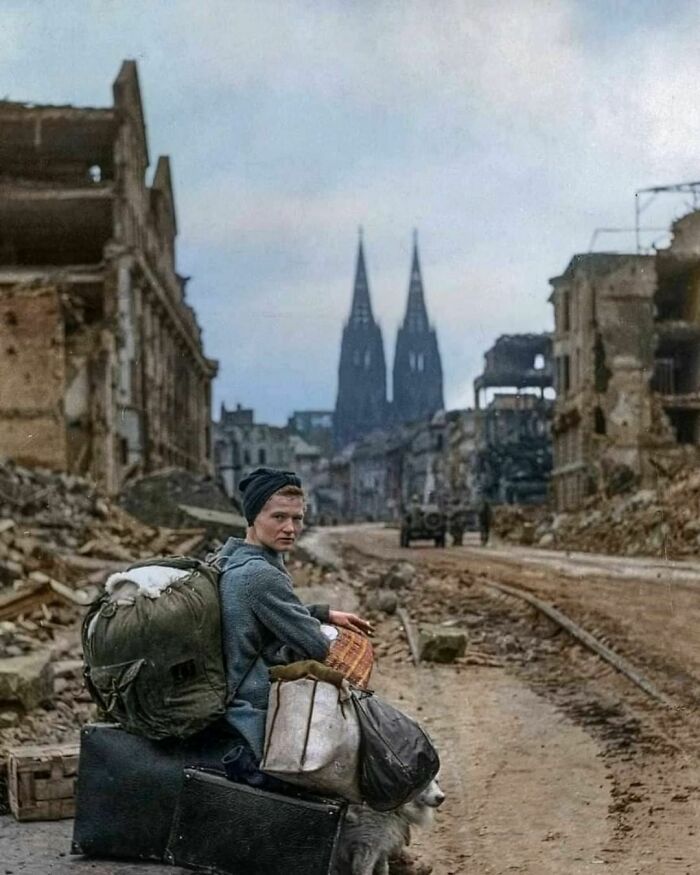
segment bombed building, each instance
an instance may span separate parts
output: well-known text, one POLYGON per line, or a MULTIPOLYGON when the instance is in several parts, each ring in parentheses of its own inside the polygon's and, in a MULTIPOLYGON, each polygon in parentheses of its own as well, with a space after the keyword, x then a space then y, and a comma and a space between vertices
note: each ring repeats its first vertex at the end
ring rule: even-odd
POLYGON ((552 399, 545 397, 545 391, 553 386, 552 339, 550 333, 501 336, 486 354, 484 372, 473 382, 477 410, 474 461, 474 479, 480 496, 496 503, 541 503, 547 500, 552 465, 551 432, 552 399))
POLYGON ((218 365, 204 355, 199 325, 185 298, 186 278, 177 274, 175 264, 176 216, 169 158, 159 157, 150 186, 145 179, 150 160, 136 63, 126 61, 113 84, 114 105, 106 108, 37 105, 5 101, 0 103, 0 417, 0 454, 19 461, 91 476, 111 493, 117 489, 128 472, 174 465, 202 473, 210 470, 210 387, 218 365))
POLYGON ((254 410, 238 404, 234 410, 228 410, 222 403, 219 421, 214 423, 214 463, 217 476, 228 496, 235 497, 238 492, 240 481, 257 467, 266 466, 284 469, 293 469, 295 465, 295 452, 288 428, 255 422, 254 410))
POLYGON ((674 223, 671 245, 655 255, 593 254, 575 256, 562 275, 551 280, 555 322, 555 347, 557 398, 554 422, 554 488, 557 507, 561 510, 577 509, 586 497, 601 491, 609 494, 636 486, 653 486, 659 472, 670 472, 683 463, 697 464, 700 441, 700 212, 693 212, 674 223))

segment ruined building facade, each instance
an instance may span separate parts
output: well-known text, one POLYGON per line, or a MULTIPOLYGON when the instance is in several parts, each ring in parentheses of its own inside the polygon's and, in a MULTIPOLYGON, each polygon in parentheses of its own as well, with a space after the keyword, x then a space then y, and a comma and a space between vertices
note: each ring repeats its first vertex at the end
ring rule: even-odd
POLYGON ((201 472, 210 472, 210 387, 218 366, 203 354, 201 335, 193 310, 185 302, 186 281, 175 269, 176 218, 169 158, 159 157, 150 187, 144 179, 150 163, 136 63, 125 61, 113 85, 114 104, 106 109, 0 102, 0 456, 90 476, 110 492, 115 492, 128 472, 174 465, 201 472))
POLYGON ((435 328, 429 323, 425 301, 417 244, 414 244, 407 305, 404 320, 398 332, 393 369, 393 401, 387 401, 386 366, 381 329, 373 317, 362 239, 360 240, 350 316, 343 330, 338 378, 338 390, 334 419, 334 438, 336 447, 341 448, 379 429, 386 429, 396 424, 416 422, 430 418, 444 406, 442 367, 435 328))
POLYGON ((552 336, 548 333, 534 334, 502 335, 485 355, 485 371, 474 381, 475 410, 475 449, 473 460, 475 486, 479 496, 495 503, 544 503, 548 497, 552 463, 551 425, 553 401, 545 397, 545 391, 553 386, 552 336), (493 396, 483 407, 482 402, 490 389, 493 396))
POLYGON ((652 486, 660 472, 667 473, 684 463, 698 464, 700 452, 700 212, 693 212, 674 223, 671 246, 653 255, 592 254, 575 256, 562 276, 553 279, 551 300, 555 313, 555 345, 557 396, 554 423, 554 486, 556 505, 561 511, 579 508, 586 497, 600 492, 611 493, 633 486, 652 486))
POLYGON ((217 477, 227 495, 237 497, 241 480, 258 467, 265 466, 289 470, 295 467, 294 445, 290 440, 290 434, 287 428, 255 422, 254 410, 250 408, 243 408, 239 403, 234 410, 228 410, 222 402, 219 421, 214 423, 214 464, 217 477))

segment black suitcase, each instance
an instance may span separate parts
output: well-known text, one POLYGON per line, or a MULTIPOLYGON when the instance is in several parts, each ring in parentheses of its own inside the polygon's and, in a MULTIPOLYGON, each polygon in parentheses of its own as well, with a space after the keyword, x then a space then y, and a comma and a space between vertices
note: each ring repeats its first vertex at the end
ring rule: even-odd
POLYGON ((174 813, 182 784, 184 766, 220 768, 221 757, 234 746, 235 740, 224 732, 208 729, 186 740, 173 739, 154 741, 129 733, 114 724, 88 724, 82 729, 72 853, 90 856, 155 860, 163 860, 174 813))
POLYGON ((331 870, 338 836, 346 806, 339 801, 302 799, 279 795, 231 782, 224 777, 194 769, 186 769, 166 855, 166 862, 216 875, 327 875, 331 870))

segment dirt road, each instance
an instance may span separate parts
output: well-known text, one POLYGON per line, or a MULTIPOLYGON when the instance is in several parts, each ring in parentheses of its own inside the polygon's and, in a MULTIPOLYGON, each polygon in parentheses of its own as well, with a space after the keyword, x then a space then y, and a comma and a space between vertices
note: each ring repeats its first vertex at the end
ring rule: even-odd
POLYGON ((361 577, 360 594, 396 560, 409 560, 419 571, 414 585, 398 593, 415 621, 456 623, 468 630, 471 659, 488 658, 492 667, 464 664, 455 666, 411 665, 403 631, 394 616, 378 619, 378 689, 420 717, 431 730, 443 755, 443 783, 449 797, 433 834, 416 837, 419 858, 433 863, 435 875, 458 873, 556 873, 562 875, 604 871, 615 873, 700 873, 700 772, 697 765, 699 727, 695 709, 700 672, 700 573, 684 567, 669 575, 656 563, 615 561, 608 575, 605 559, 562 555, 539 558, 536 551, 482 549, 474 545, 448 549, 396 547, 397 533, 377 526, 348 527, 318 535, 326 552, 330 543, 345 554, 350 579, 361 577), (675 699, 677 709, 663 708, 525 604, 491 593, 479 584, 485 580, 506 582, 547 598, 627 656, 675 699))
MULTIPOLYGON (((426 724, 439 747, 443 764, 441 782, 448 797, 431 832, 414 834, 413 850, 417 861, 432 865, 434 875, 503 875, 583 875, 604 871, 618 875, 668 875, 700 872, 700 725, 697 714, 699 666, 700 570, 651 562, 571 556, 510 548, 482 549, 471 543, 462 548, 397 548, 395 532, 374 526, 321 530, 307 539, 307 547, 320 556, 330 569, 322 580, 310 580, 307 566, 294 569, 309 601, 325 600, 352 610, 379 586, 391 564, 408 559, 417 570, 413 583, 395 592, 415 623, 453 623, 468 632, 468 656, 453 665, 412 664, 404 632, 395 615, 375 613, 377 667, 373 683, 377 690, 426 724), (524 602, 497 594, 482 585, 487 580, 512 584, 553 602, 632 661, 679 705, 664 709, 524 602)), ((71 823, 21 824, 0 816, 0 875, 69 875, 83 872, 130 875, 180 871, 159 865, 101 862, 68 857, 71 823)))

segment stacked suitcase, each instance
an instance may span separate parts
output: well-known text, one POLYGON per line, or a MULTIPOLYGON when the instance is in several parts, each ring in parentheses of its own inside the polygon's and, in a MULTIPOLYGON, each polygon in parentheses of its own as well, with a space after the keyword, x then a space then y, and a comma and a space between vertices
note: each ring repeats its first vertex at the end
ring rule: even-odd
POLYGON ((221 759, 231 746, 231 739, 219 733, 206 731, 184 741, 172 740, 155 742, 126 732, 114 724, 89 724, 82 730, 73 852, 93 857, 162 860, 181 866, 224 875, 324 875, 331 871, 336 843, 345 807, 336 801, 278 795, 228 781, 221 773, 221 759))

